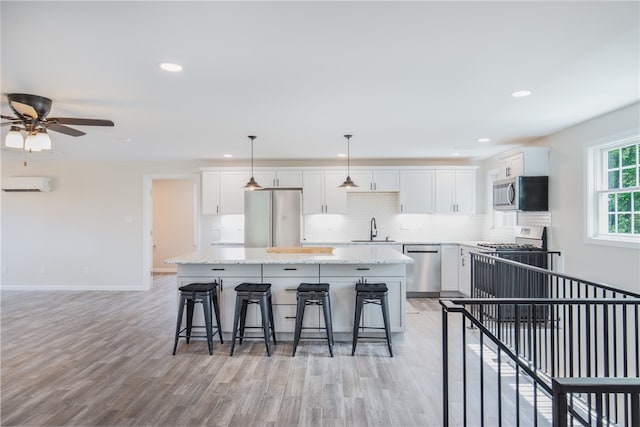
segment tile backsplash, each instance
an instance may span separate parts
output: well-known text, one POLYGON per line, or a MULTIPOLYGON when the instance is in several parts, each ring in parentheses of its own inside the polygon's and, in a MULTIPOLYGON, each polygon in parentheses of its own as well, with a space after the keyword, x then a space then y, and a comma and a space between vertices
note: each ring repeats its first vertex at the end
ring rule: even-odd
MULTIPOLYGON (((345 242, 355 239, 369 239, 371 217, 375 217, 377 226, 377 239, 387 238, 398 241, 423 241, 427 242, 466 241, 478 240, 508 242, 513 241, 513 225, 542 225, 549 226, 551 222, 551 212, 510 212, 506 214, 498 213, 498 221, 486 214, 398 214, 398 192, 363 192, 361 193, 349 193, 347 200, 347 214, 321 214, 304 216, 304 239, 308 242, 345 242), (494 225, 499 222, 499 226, 494 225)), ((242 242, 244 238, 244 215, 211 215, 202 218, 202 244, 207 245, 217 241, 230 242, 242 242)))
POLYGON ((307 242, 338 241, 348 241, 354 239, 369 239, 371 217, 375 217, 378 231, 377 238, 382 239, 388 237, 393 240, 400 241, 444 241, 477 240, 481 239, 484 215, 398 214, 398 193, 390 192, 367 192, 348 194, 347 215, 305 215, 305 237, 307 242))

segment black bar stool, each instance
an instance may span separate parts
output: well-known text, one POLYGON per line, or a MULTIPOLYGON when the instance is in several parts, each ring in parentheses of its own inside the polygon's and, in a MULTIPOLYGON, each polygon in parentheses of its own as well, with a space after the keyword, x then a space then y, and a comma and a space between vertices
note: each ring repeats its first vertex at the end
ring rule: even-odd
POLYGON ((236 295, 236 299, 232 340, 230 356, 233 356, 238 329, 240 329, 239 343, 242 344, 244 336, 245 328, 253 329, 258 328, 263 330, 264 338, 268 356, 271 356, 270 336, 269 330, 275 344, 277 344, 275 335, 272 304, 271 290, 271 284, 243 283, 235 287, 236 295), (250 327, 246 326, 246 317, 247 309, 249 304, 259 304, 261 309, 262 327, 250 327))
MULTIPOLYGON (((304 312, 307 305, 318 305, 323 307, 325 325, 326 337, 328 344, 331 357, 333 357, 333 334, 329 293, 330 284, 326 283, 301 283, 297 289, 297 298, 296 321, 292 357, 295 356, 297 346, 299 342, 302 329, 317 329, 315 328, 306 328, 302 326, 303 322, 304 312)), ((303 337, 306 339, 323 339, 312 337, 303 337)))
POLYGON ((179 288, 180 294, 180 299, 173 352, 175 356, 178 343, 180 337, 185 337, 188 344, 191 338, 204 338, 200 335, 192 335, 192 328, 205 328, 209 352, 211 356, 213 353, 213 335, 218 334, 221 344, 223 340, 220 327, 220 319, 217 292, 218 282, 210 283, 192 283, 179 288), (203 307, 205 323, 205 326, 193 326, 193 320, 194 304, 201 303, 203 307), (187 311, 186 328, 181 328, 183 314, 185 303, 187 306, 187 311), (215 333, 213 332, 212 317, 212 308, 215 313, 216 321, 215 333))
POLYGON ((386 283, 372 283, 358 282, 355 287, 356 293, 356 304, 353 330, 352 353, 352 357, 355 353, 358 338, 379 339, 386 339, 391 358, 393 356, 390 329, 388 315, 388 289, 386 283), (381 306, 384 324, 384 328, 378 327, 360 326, 361 313, 365 304, 375 304, 381 306), (359 329, 385 329, 385 338, 370 336, 359 336, 359 329))

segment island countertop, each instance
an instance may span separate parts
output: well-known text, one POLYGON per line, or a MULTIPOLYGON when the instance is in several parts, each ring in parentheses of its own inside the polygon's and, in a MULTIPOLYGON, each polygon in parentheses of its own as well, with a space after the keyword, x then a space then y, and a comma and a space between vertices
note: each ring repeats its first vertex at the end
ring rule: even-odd
POLYGON ((334 248, 332 254, 322 253, 267 253, 266 248, 246 248, 242 247, 220 248, 204 248, 191 253, 164 260, 169 264, 408 264, 414 261, 395 249, 370 245, 356 247, 334 248))

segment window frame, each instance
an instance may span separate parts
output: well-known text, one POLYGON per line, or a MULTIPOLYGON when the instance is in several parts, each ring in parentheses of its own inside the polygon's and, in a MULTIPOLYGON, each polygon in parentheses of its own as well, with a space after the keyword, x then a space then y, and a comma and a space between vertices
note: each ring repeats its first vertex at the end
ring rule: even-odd
MULTIPOLYGON (((585 209, 586 214, 585 223, 585 242, 590 243, 621 247, 640 248, 640 234, 608 234, 608 194, 614 194, 618 193, 640 191, 640 176, 636 175, 636 186, 609 190, 608 185, 608 152, 615 149, 635 144, 640 144, 640 135, 635 135, 624 138, 610 141, 586 147, 586 186, 585 209), (602 233, 602 229, 607 230, 602 233)), ((636 160, 640 159, 639 146, 636 150, 636 160)), ((622 170, 623 166, 620 164, 618 169, 622 170)), ((633 195, 631 202, 633 212, 633 195)), ((631 221, 634 220, 632 214, 631 221)))

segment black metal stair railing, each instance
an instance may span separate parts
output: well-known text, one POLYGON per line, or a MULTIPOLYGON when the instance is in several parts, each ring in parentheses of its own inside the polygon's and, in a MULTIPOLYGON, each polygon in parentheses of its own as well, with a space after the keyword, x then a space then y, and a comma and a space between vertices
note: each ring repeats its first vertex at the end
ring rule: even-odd
POLYGON ((575 393, 569 389, 564 395, 568 402, 564 417, 573 425, 595 425, 604 424, 637 425, 638 418, 634 417, 640 386, 640 295, 597 283, 579 279, 493 255, 472 253, 471 287, 473 299, 441 300, 443 320, 443 349, 444 425, 553 425, 558 406, 553 399, 552 381, 562 383, 562 378, 583 378, 592 392, 575 393), (615 393, 613 388, 608 391, 597 388, 600 378, 607 378, 611 387, 630 386, 626 382, 631 381, 636 392, 615 393), (462 413, 448 411, 450 406, 463 408, 462 413), (459 340, 455 339, 454 329, 463 331, 459 340), (462 314, 450 319, 449 313, 462 314))

